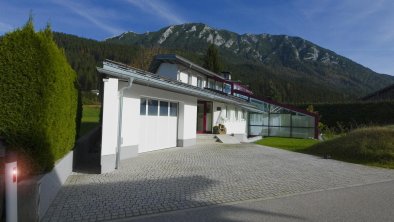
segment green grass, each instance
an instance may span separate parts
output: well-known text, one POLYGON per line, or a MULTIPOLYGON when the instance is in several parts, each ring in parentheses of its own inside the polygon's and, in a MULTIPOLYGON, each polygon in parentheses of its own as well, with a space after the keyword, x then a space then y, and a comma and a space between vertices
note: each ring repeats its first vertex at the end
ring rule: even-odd
POLYGON ((319 142, 318 140, 310 139, 287 138, 277 137, 268 137, 263 139, 256 142, 256 143, 261 145, 279 148, 285 149, 286 150, 299 152, 319 142))
POLYGON ((279 148, 291 151, 314 155, 322 157, 328 155, 334 159, 354 163, 368 165, 394 169, 394 130, 393 126, 389 126, 385 127, 370 127, 357 129, 348 133, 320 143, 318 140, 270 137, 265 138, 257 142, 257 144, 279 148))
POLYGON ((98 105, 84 105, 83 108, 81 124, 80 133, 80 137, 84 135, 99 125, 100 106, 98 105))

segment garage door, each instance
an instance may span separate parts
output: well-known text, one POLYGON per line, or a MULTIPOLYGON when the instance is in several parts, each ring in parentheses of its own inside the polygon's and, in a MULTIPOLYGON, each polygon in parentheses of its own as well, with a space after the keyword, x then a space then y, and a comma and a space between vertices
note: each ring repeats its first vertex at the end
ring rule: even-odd
POLYGON ((139 152, 146 152, 171 147, 175 147, 177 142, 177 129, 178 107, 178 103, 170 101, 146 98, 141 98, 140 105, 140 135, 139 152))

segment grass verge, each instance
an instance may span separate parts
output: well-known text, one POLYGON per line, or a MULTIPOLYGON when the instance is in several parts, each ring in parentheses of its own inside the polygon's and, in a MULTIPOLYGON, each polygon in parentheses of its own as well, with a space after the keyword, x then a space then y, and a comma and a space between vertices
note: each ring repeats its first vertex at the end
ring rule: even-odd
POLYGON ((291 151, 309 154, 323 157, 324 155, 328 155, 332 158, 338 160, 354 163, 381 167, 394 169, 394 128, 390 126, 388 127, 373 127, 357 129, 346 134, 324 142, 320 142, 316 140, 272 137, 265 138, 257 142, 257 144, 279 148, 291 151))
POLYGON ((319 142, 318 140, 310 139, 287 138, 277 137, 268 137, 263 139, 256 142, 256 143, 261 145, 273 147, 280 148, 291 151, 300 152, 319 142))
POLYGON ((80 133, 80 137, 84 135, 94 128, 98 126, 99 124, 100 108, 102 107, 99 105, 84 105, 83 108, 81 124, 80 133))

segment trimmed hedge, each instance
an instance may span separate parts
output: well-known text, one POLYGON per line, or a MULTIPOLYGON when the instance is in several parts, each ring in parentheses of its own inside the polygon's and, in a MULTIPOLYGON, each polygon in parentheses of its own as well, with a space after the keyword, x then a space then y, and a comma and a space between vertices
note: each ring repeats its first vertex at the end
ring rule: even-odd
POLYGON ((10 147, 17 150, 24 158, 21 164, 24 165, 28 174, 45 172, 52 169, 55 161, 61 158, 74 147, 76 136, 77 114, 78 93, 77 74, 69 65, 63 51, 59 49, 53 40, 52 32, 49 27, 42 31, 35 32, 31 18, 28 23, 22 28, 6 34, 0 41, 0 136, 4 137, 10 147))
MULTIPOLYGON (((389 125, 394 124, 394 101, 385 101, 383 102, 362 102, 354 103, 332 104, 313 104, 314 110, 318 112, 321 118, 320 121, 329 127, 335 128, 342 127, 347 129, 356 128, 360 126, 369 125, 389 125)), ((306 105, 300 107, 305 108, 308 106, 306 105)))

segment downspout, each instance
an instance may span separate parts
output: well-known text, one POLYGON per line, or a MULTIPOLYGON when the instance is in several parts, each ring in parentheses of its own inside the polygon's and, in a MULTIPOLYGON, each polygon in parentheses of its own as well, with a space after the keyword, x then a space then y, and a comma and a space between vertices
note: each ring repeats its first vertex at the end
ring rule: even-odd
POLYGON ((116 157, 116 165, 115 169, 117 169, 119 168, 120 158, 120 150, 122 142, 122 132, 121 134, 122 127, 122 123, 123 105, 123 98, 124 90, 129 89, 132 87, 132 82, 133 84, 134 78, 132 77, 130 77, 127 86, 120 89, 119 92, 119 101, 118 120, 118 129, 117 138, 116 157))

